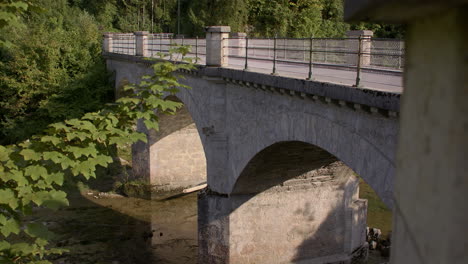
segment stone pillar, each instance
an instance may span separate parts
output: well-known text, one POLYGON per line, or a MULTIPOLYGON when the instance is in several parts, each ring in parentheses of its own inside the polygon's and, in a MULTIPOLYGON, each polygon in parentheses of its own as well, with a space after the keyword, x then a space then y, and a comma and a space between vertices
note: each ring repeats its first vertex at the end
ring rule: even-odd
POLYGON ((227 46, 228 42, 227 38, 229 37, 230 30, 230 26, 211 26, 206 28, 206 66, 219 67, 228 66, 228 50, 227 46))
MULTIPOLYGON (((371 39, 373 35, 373 32, 369 30, 355 30, 346 32, 347 39, 347 45, 348 51, 359 53, 359 43, 361 43, 361 67, 365 67, 371 65, 371 54, 370 56, 371 48, 371 39), (359 38, 362 40, 359 42, 359 38)), ((357 65, 357 55, 352 55, 347 55, 347 64, 353 65, 357 65)))
POLYGON ((246 40, 247 34, 245 33, 240 32, 236 33, 232 33, 231 35, 232 39, 231 38, 229 44, 234 47, 238 47, 237 48, 233 48, 231 49, 232 55, 240 56, 241 57, 245 57, 246 51, 246 40))
POLYGON ((136 56, 148 57, 149 56, 148 47, 148 38, 149 32, 147 31, 138 31, 133 34, 135 34, 136 48, 136 56))
MULTIPOLYGON (((148 136, 148 143, 144 143, 140 141, 134 144, 132 150, 133 168, 133 172, 136 178, 143 180, 150 184, 154 192, 180 191, 185 188, 200 184, 206 182, 206 159, 202 143, 196 126, 186 106, 179 109, 175 115, 161 115, 159 118, 159 131, 146 131, 141 121, 138 125, 139 131, 144 131, 148 136)), ((169 100, 179 101, 176 97, 169 100)))
POLYGON ((113 33, 108 32, 103 34, 103 44, 102 48, 103 52, 113 53, 113 33))
POLYGON ((365 237, 367 206, 367 201, 358 198, 358 179, 351 174, 346 174, 348 181, 333 180, 336 170, 321 169, 308 173, 315 175, 313 179, 297 179, 289 180, 280 185, 259 193, 242 193, 225 195, 214 192, 208 189, 199 194, 198 210, 199 222, 199 263, 255 263, 259 264, 282 263, 314 263, 319 264, 330 263, 350 264, 354 256, 353 252, 361 252, 365 243, 365 237))

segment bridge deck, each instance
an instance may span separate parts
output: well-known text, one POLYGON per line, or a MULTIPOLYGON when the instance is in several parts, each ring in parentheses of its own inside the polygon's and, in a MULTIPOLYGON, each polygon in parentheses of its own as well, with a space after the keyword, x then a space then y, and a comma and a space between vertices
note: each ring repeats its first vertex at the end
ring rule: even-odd
MULTIPOLYGON (((247 62, 249 71, 270 74, 273 70, 273 61, 276 57, 276 73, 281 76, 302 79, 306 79, 309 74, 309 61, 313 60, 312 79, 316 81, 351 86, 356 84, 358 56, 363 56, 360 78, 359 87, 379 91, 395 93, 402 93, 402 87, 404 60, 404 46, 402 40, 388 39, 369 39, 363 44, 357 44, 359 40, 354 38, 332 39, 301 39, 275 39, 279 44, 271 39, 250 39, 227 38, 223 48, 225 52, 224 59, 228 60, 227 68, 244 70, 247 62), (362 45, 363 50, 357 50, 359 45, 362 45)), ((208 47, 206 39, 177 39, 163 38, 150 33, 146 43, 140 48, 148 52, 143 53, 156 57, 160 54, 167 54, 173 45, 185 45, 190 47, 191 51, 186 57, 199 57, 197 64, 205 65, 205 57, 208 47)), ((133 33, 128 34, 113 34, 112 53, 131 55, 136 55, 137 46, 137 39, 133 33)), ((180 60, 180 56, 174 55, 171 59, 180 60)))
MULTIPOLYGON (((402 92, 402 73, 387 73, 375 71, 376 72, 363 71, 361 74, 361 86, 369 89, 389 92, 400 93, 402 92)), ((353 69, 339 68, 332 65, 314 65, 312 78, 317 81, 341 84, 352 86, 355 82, 356 78, 356 71, 353 69)), ((308 74, 308 66, 303 64, 295 64, 284 62, 277 62, 276 66, 278 75, 301 79, 307 78, 308 74)), ((262 61, 253 59, 248 61, 248 69, 252 71, 266 73, 271 73, 272 65, 272 61, 262 61)), ((245 60, 238 58, 229 58, 229 68, 239 69, 243 69, 245 64, 245 60)))
MULTIPOLYGON (((361 73, 361 78, 360 87, 380 91, 396 93, 402 93, 403 89, 403 72, 397 71, 374 69, 363 69, 361 73)), ((354 85, 356 81, 356 69, 351 67, 345 67, 340 65, 324 64, 314 64, 312 78, 316 81, 345 85, 350 86, 354 85)), ((309 69, 307 64, 293 61, 288 62, 282 61, 276 61, 276 73, 280 76, 303 79, 307 78, 309 69)), ((248 58, 248 71, 271 74, 273 66, 273 61, 248 58)), ((245 66, 245 59, 229 57, 227 68, 243 70, 245 66)), ((205 55, 199 55, 197 64, 205 65, 205 55)))

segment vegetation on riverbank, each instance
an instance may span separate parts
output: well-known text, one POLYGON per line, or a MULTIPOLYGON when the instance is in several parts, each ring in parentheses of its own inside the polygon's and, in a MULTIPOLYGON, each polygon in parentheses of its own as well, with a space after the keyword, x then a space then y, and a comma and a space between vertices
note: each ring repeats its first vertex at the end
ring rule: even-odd
MULTIPOLYGON (((152 110, 159 109, 158 113, 174 111, 180 104, 161 100, 164 93, 174 93, 179 85, 172 72, 178 69, 190 69, 190 65, 163 63, 155 67, 156 77, 137 87, 131 86, 127 87, 131 97, 121 99, 115 104, 101 111, 113 97, 104 64, 100 56, 101 33, 105 30, 129 31, 145 29, 145 9, 140 6, 150 2, 136 1, 136 16, 129 4, 120 9, 118 4, 126 4, 126 1, 46 0, 7 0, 0 2, 0 90, 0 144, 13 144, 0 147, 0 263, 49 263, 42 260, 45 255, 63 252, 58 249, 50 249, 47 242, 51 237, 43 222, 25 222, 23 217, 34 212, 38 206, 55 209, 68 204, 66 194, 61 188, 66 178, 73 176, 95 177, 96 167, 110 165, 115 145, 125 145, 145 138, 133 130, 136 119, 146 119, 148 128, 157 128, 157 118, 152 110), (22 14, 21 19, 16 20, 16 8, 22 14), (37 10, 32 9, 32 2, 38 6, 37 10), (9 20, 3 20, 10 15, 14 16, 9 20)), ((256 11, 248 10, 246 23, 237 27, 253 34, 293 34, 297 36, 304 34, 336 34, 324 27, 316 27, 319 16, 323 20, 323 7, 313 1, 246 1, 247 5, 258 3, 256 11), (276 12, 285 12, 286 15, 276 20, 276 12), (297 22, 299 17, 305 19, 297 22)), ((217 10, 207 2, 196 2, 211 13, 188 15, 201 20, 189 20, 194 33, 205 25, 232 23, 238 20, 227 21, 228 15, 219 16, 219 20, 213 20, 212 13, 230 14, 228 9, 217 10)), ((346 27, 340 19, 329 23, 329 29, 340 33, 346 27)), ((164 8, 162 17, 170 17, 172 28, 175 20, 164 8)))
POLYGON ((203 37, 205 27, 211 25, 230 25, 233 32, 245 31, 251 36, 324 37, 342 37, 347 29, 372 29, 378 37, 401 37, 405 31, 399 26, 370 23, 348 24, 343 21, 343 0, 200 0, 194 1, 180 0, 180 18, 178 14, 178 0, 136 0, 132 1, 116 0, 7 0, 19 7, 27 7, 14 23, 0 23, 0 43, 7 43, 11 45, 0 45, 0 137, 0 144, 8 144, 22 141, 43 130, 48 124, 67 119, 79 117, 87 112, 99 110, 102 105, 113 100, 114 96, 104 62, 100 55, 101 49, 102 33, 106 31, 129 32, 144 30, 155 32, 178 32, 178 24, 180 20, 180 32, 188 36, 196 35, 203 37))

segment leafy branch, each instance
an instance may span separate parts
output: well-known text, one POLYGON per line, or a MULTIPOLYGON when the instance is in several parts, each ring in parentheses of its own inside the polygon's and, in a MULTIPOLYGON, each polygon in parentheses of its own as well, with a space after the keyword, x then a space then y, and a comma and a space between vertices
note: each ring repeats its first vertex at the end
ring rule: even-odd
MULTIPOLYGON (((87 179, 96 177, 97 166, 106 167, 113 162, 110 149, 123 147, 141 140, 147 142, 146 134, 134 130, 139 119, 149 129, 158 129, 158 116, 165 114, 174 114, 183 104, 165 99, 168 95, 177 93, 179 88, 189 88, 178 83, 177 70, 193 70, 192 58, 184 58, 181 63, 177 63, 160 60, 152 65, 154 76, 144 76, 140 84, 127 85, 123 89, 128 96, 118 99, 115 103, 100 111, 86 114, 80 118, 52 124, 45 130, 43 135, 35 136, 19 144, 0 147, 0 263, 51 263, 43 258, 51 254, 62 254, 63 249, 47 247, 53 235, 42 223, 23 223, 24 216, 32 214, 34 206, 55 209, 68 205, 67 195, 61 188, 67 175, 74 176, 83 176, 87 179), (6 241, 13 235, 25 235, 27 241, 12 243, 6 241)), ((172 48, 170 54, 187 55, 188 47, 181 46, 172 48)))

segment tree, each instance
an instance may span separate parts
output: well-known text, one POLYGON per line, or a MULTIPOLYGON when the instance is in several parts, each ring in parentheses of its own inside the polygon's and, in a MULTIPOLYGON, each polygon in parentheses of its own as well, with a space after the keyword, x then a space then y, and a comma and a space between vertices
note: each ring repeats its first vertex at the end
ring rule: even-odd
POLYGON ((99 109, 103 103, 109 100, 111 91, 103 60, 100 58, 101 36, 98 27, 94 18, 77 7, 71 7, 66 0, 44 0, 40 2, 44 8, 42 12, 36 13, 24 13, 24 26, 6 26, 0 30, 2 36, 13 45, 0 47, 0 88, 2 92, 0 96, 0 143, 12 143, 19 140, 23 140, 36 133, 52 122, 79 116, 86 112, 99 109))

